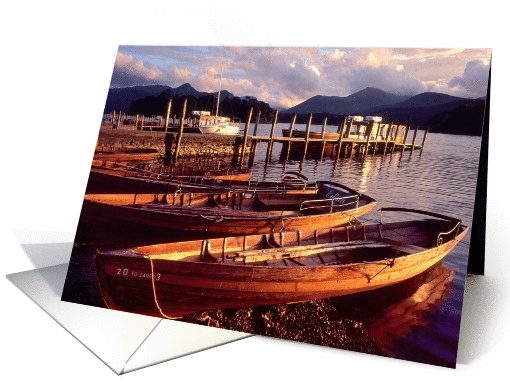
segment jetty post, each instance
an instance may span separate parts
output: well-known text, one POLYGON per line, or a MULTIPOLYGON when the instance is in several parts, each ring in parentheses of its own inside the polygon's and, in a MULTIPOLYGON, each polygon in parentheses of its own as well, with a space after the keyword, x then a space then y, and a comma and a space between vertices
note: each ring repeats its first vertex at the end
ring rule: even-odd
POLYGON ((172 99, 170 99, 168 104, 166 116, 165 121, 165 130, 164 128, 165 133, 168 132, 169 119, 170 115, 171 107, 172 103, 172 99))
POLYGON ((309 135, 312 118, 312 113, 309 113, 308 115, 308 119, 306 127, 306 131, 305 144, 303 158, 302 157, 303 161, 306 157, 309 141, 309 135))
POLYGON ((371 134, 373 129, 373 126, 374 124, 372 120, 371 122, 367 127, 367 137, 365 146, 365 150, 363 154, 363 158, 365 158, 367 155, 369 150, 369 146, 371 134))
POLYGON ((378 146, 378 139, 379 133, 381 129, 381 123, 378 123, 377 132, 376 130, 374 145, 373 152, 373 156, 375 156, 378 146))
POLYGON ((322 141, 321 152, 321 161, 323 158, 323 156, 325 148, 325 142, 324 137, 325 139, 325 131, 327 123, 327 117, 325 117, 323 122, 321 136, 322 141))
POLYGON ((424 145, 429 131, 429 128, 427 128, 424 135, 422 143, 421 152, 423 152, 424 145))
POLYGON ((292 118, 291 121, 289 131, 289 139, 287 149, 286 161, 287 160, 289 159, 290 150, 292 142, 292 138, 293 130, 297 116, 297 113, 294 113, 292 118))
POLYGON ((338 161, 340 157, 342 146, 343 134, 344 136, 344 130, 346 126, 346 118, 344 118, 343 122, 340 124, 339 125, 337 132, 339 132, 338 147, 337 151, 336 160, 338 161))
POLYGON ((244 131, 242 146, 241 159, 240 157, 241 162, 241 166, 243 164, 246 151, 247 140, 249 128, 253 111, 253 107, 251 107, 249 113, 246 123, 244 131))
POLYGON ((261 114, 261 110, 258 110, 257 117, 254 129, 253 136, 256 136, 257 134, 258 127, 260 119, 261 114))
POLYGON ((414 151, 415 147, 415 143, 417 135, 418 127, 419 126, 416 126, 414 132, 412 143, 411 154, 414 151))
POLYGON ((266 155, 266 162, 268 162, 270 158, 272 151, 274 140, 274 133, 277 121, 278 115, 278 110, 275 110, 275 112, 272 124, 270 135, 270 139, 268 145, 268 149, 266 155))
POLYGON ((384 156, 386 152, 388 144, 390 137, 393 124, 393 122, 391 122, 388 126, 388 128, 386 136, 384 148, 383 155, 384 156))
POLYGON ((187 98, 184 99, 182 114, 180 120, 179 126, 179 130, 177 138, 175 153, 174 159, 176 160, 178 159, 179 151, 181 143, 183 132, 185 115, 186 111, 187 102, 187 98))
POLYGON ((409 124, 406 128, 404 138, 402 149, 402 153, 405 149, 405 148, 409 132, 410 128, 410 126, 409 124))
POLYGON ((392 155, 394 151, 397 143, 397 139, 400 128, 400 125, 394 125, 396 126, 395 131, 395 133, 393 137, 393 144, 391 149, 391 153, 392 155))

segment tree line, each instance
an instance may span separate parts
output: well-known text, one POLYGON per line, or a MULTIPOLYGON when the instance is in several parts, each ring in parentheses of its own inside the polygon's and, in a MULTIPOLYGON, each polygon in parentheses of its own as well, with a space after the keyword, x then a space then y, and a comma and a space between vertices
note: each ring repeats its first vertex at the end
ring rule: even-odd
MULTIPOLYGON (((192 111, 208 111, 215 115, 217 99, 216 95, 212 93, 201 97, 189 96, 172 96, 171 91, 165 91, 156 96, 149 96, 133 101, 129 107, 128 114, 134 115, 138 114, 149 115, 159 115, 166 116, 168 105, 171 98, 172 102, 170 116, 180 117, 182 112, 185 98, 187 101, 186 112, 186 116, 190 115, 192 111)), ((254 122, 259 110, 260 112, 260 123, 271 123, 275 111, 266 103, 252 98, 248 99, 243 99, 233 96, 227 96, 220 100, 218 111, 219 115, 232 118, 239 118, 242 122, 246 122, 250 109, 253 108, 252 122, 254 122)))

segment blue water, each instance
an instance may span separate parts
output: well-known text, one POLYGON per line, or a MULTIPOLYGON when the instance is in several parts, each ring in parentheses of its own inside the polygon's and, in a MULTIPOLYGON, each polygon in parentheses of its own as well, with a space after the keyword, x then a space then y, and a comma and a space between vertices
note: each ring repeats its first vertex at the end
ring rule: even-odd
MULTIPOLYGON (((331 158, 320 160, 308 159, 304 161, 280 161, 281 144, 275 142, 271 158, 266 166, 266 144, 260 142, 252 169, 253 176, 262 178, 277 177, 286 171, 299 171, 312 180, 330 180, 339 182, 375 198, 378 202, 376 209, 359 220, 379 221, 379 207, 406 207, 441 213, 462 219, 471 228, 476 186, 481 137, 459 136, 429 133, 422 151, 418 150, 394 153, 385 157, 369 155, 365 158, 342 158, 337 162, 331 158)), ((400 358, 449 366, 454 365, 456 357, 470 237, 469 233, 443 260, 444 266, 453 272, 453 281, 448 284, 446 290, 440 299, 441 303, 427 308, 420 323, 409 327, 406 334, 385 345, 386 350, 400 358)), ((258 135, 269 135, 271 125, 259 125, 258 135)), ((419 131, 415 144, 422 144, 424 131, 419 131)), ((281 137, 281 128, 288 128, 279 123, 275 135, 281 137)), ((321 131, 322 126, 312 126, 312 131, 321 131)), ((305 130, 304 125, 296 125, 295 129, 305 130)), ((336 126, 331 126, 327 131, 336 132, 336 126)), ((419 301, 420 295, 416 294, 413 298, 419 301)), ((413 136, 409 133, 408 144, 413 136)), ((413 217, 404 215, 403 220, 413 217)), ((397 217, 387 216, 392 219, 397 217)))

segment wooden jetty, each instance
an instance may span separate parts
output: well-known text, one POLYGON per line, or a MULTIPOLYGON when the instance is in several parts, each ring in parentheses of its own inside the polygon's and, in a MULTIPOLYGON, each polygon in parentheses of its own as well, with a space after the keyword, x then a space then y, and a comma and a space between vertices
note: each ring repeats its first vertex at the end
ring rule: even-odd
MULTIPOLYGON (((253 162, 259 142, 267 143, 266 163, 270 159, 275 143, 283 144, 281 155, 282 159, 302 159, 329 156, 334 158, 372 155, 379 154, 385 155, 408 150, 423 150, 429 129, 425 131, 421 144, 416 143, 418 126, 403 125, 392 122, 382 123, 381 117, 373 117, 349 116, 344 118, 337 128, 336 133, 326 132, 327 119, 323 120, 321 132, 311 132, 312 114, 308 115, 305 131, 295 129, 296 113, 292 118, 288 129, 282 129, 282 136, 277 136, 278 110, 276 110, 272 121, 270 134, 266 136, 257 135, 260 113, 257 114, 253 135, 250 135, 250 124, 255 111, 251 108, 244 127, 244 131, 238 135, 238 146, 235 150, 242 164, 249 153, 249 160, 253 162)), ((189 133, 197 133, 194 129, 195 123, 192 116, 187 116, 185 101, 179 118, 176 114, 170 119, 171 100, 168 106, 166 117, 160 116, 154 116, 148 117, 139 115, 133 116, 112 113, 104 116, 102 127, 114 129, 146 130, 177 134, 171 148, 171 153, 165 153, 166 157, 172 157, 175 161, 180 157, 182 137, 189 133)))

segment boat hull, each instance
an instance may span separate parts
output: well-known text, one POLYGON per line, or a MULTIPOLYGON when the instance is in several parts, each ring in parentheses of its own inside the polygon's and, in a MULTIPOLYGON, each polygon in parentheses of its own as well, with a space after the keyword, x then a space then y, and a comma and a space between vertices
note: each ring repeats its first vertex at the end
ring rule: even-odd
POLYGON ((199 128, 202 134, 228 135, 235 135, 239 134, 240 128, 237 126, 221 126, 210 125, 206 126, 200 126, 199 128))
MULTIPOLYGON (((111 256, 100 254, 96 255, 96 262, 103 298, 109 308, 169 318, 176 318, 200 311, 212 309, 236 308, 270 304, 301 302, 311 300, 341 296, 369 291, 402 282, 424 272, 439 262, 466 235, 466 228, 451 240, 445 243, 412 255, 397 257, 391 264, 387 261, 369 262, 360 261, 343 265, 301 267, 297 266, 282 267, 258 266, 197 262, 173 261, 132 256, 111 256)), ((352 237, 359 236, 361 229, 357 232, 351 228, 341 228, 334 233, 341 236, 350 230, 352 237)), ((377 225, 363 233, 376 237, 377 225)))
MULTIPOLYGON (((200 231, 206 233, 231 236, 270 233, 285 229, 301 230, 313 228, 318 229, 335 227, 355 222, 358 217, 372 210, 375 206, 376 202, 368 198, 367 204, 344 211, 314 215, 300 215, 294 214, 287 216, 283 213, 247 212, 240 210, 226 210, 208 208, 199 210, 192 206, 186 207, 198 195, 186 194, 178 195, 176 199, 180 205, 175 208, 170 205, 163 210, 147 209, 132 206, 123 201, 121 206, 118 201, 130 199, 134 202, 141 202, 143 196, 147 201, 161 198, 161 196, 148 194, 138 195, 104 195, 86 195, 83 205, 81 218, 90 221, 100 220, 123 224, 132 227, 155 228, 162 230, 200 231)), ((241 193, 244 198, 254 197, 254 193, 241 193)), ((204 194, 203 198, 208 198, 208 194, 204 194)), ((237 203, 242 203, 238 198, 237 203)))
POLYGON ((159 151, 155 149, 135 149, 137 148, 129 149, 124 148, 122 149, 113 149, 106 147, 97 146, 94 155, 93 160, 105 162, 118 162, 141 163, 152 163, 159 155, 159 151))

